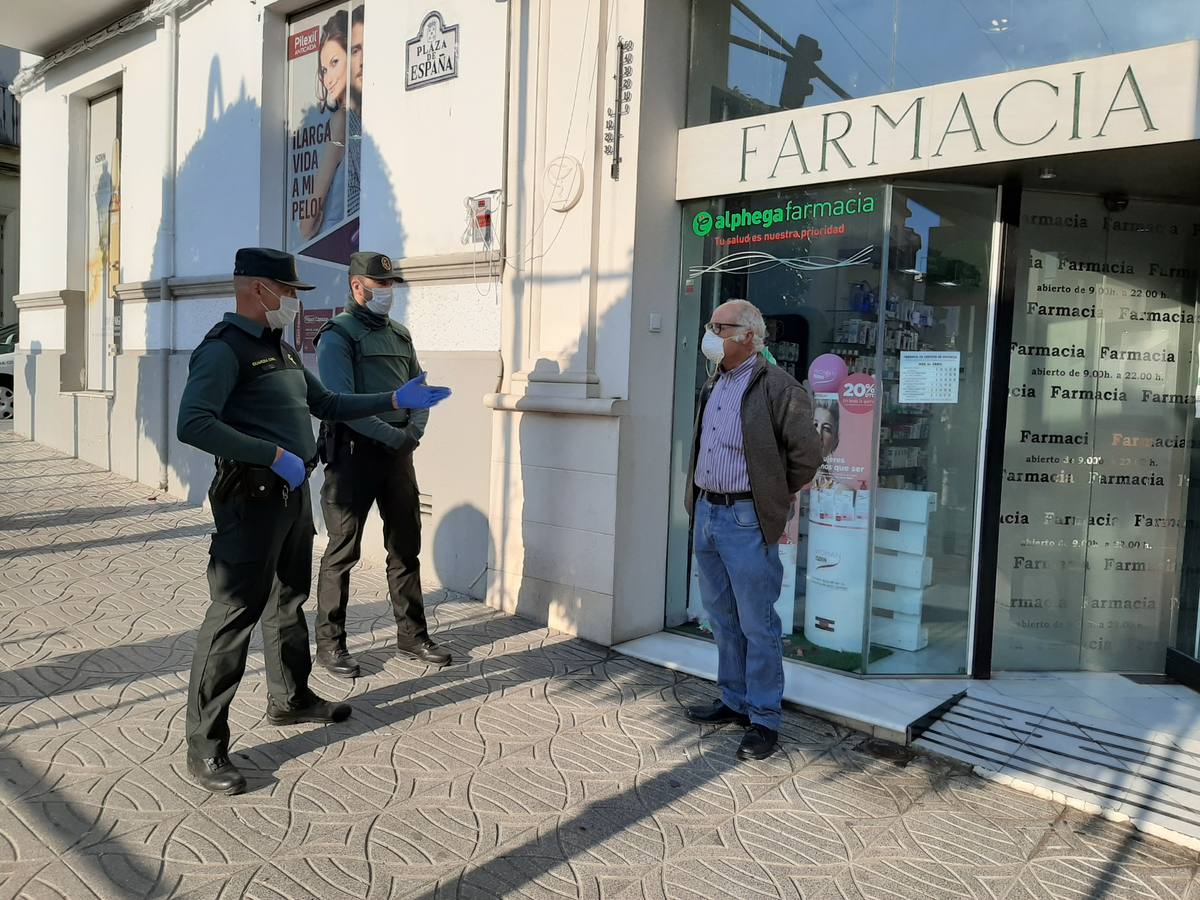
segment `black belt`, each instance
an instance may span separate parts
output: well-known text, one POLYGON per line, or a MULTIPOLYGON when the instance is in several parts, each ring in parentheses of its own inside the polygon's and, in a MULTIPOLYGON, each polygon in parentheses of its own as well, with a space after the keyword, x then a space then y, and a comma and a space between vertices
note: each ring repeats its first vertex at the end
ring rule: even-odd
POLYGON ((703 490, 701 492, 703 498, 713 505, 724 506, 731 506, 735 503, 740 501, 753 500, 753 492, 719 493, 703 490))
MULTIPOLYGON (((256 500, 270 495, 275 489, 282 488, 285 501, 290 490, 284 480, 269 468, 218 457, 215 461, 215 477, 210 491, 213 499, 223 501, 238 493, 256 500)), ((319 460, 315 457, 305 463, 305 480, 309 479, 319 460)))

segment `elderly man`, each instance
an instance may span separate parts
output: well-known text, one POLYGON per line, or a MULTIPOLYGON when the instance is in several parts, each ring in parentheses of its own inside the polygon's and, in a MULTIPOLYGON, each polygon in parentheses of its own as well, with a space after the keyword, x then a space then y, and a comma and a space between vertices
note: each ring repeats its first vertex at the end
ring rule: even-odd
POLYGON ((777 547, 793 496, 811 480, 822 459, 808 394, 796 380, 763 358, 765 324, 760 311, 746 300, 732 300, 716 308, 707 326, 700 349, 717 369, 702 390, 693 438, 687 507, 693 521, 694 544, 703 603, 712 624, 718 649, 718 682, 722 699, 709 706, 689 708, 687 718, 701 724, 737 723, 748 729, 736 754, 742 759, 765 759, 776 749, 784 683, 780 619, 774 608, 784 575, 777 547))

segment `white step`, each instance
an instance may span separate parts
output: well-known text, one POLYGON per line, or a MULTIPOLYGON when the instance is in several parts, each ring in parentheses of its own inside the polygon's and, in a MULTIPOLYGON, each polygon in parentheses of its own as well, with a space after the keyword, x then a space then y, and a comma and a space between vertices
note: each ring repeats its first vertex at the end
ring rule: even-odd
POLYGON ((1127 819, 1137 827, 1200 850, 1200 751, 1181 742, 1165 744, 1159 734, 1138 732, 1127 724, 1076 715, 1026 700, 973 695, 969 692, 915 741, 914 745, 973 765, 983 774, 1022 790, 1122 820, 1127 819))

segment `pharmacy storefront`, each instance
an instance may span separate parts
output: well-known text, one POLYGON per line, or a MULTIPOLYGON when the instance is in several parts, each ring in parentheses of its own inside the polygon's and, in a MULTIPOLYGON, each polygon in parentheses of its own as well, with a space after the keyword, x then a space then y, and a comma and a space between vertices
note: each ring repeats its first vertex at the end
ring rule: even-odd
POLYGON ((813 49, 782 38, 782 4, 772 33, 767 13, 734 2, 728 24, 727 68, 694 50, 688 128, 679 134, 677 197, 683 204, 674 432, 672 519, 665 623, 668 633, 710 639, 691 559, 689 525, 681 511, 690 430, 706 369, 697 344, 713 308, 730 298, 747 298, 765 313, 769 354, 810 390, 825 463, 796 501, 779 547, 787 575, 778 602, 787 659, 867 676, 981 676, 1014 669, 1170 673, 1187 682, 1197 651, 1200 484, 1190 479, 1200 459, 1200 375, 1196 308, 1200 279, 1200 200, 1197 104, 1200 44, 1176 43, 844 100, 829 64, 810 63, 808 98, 785 59, 813 49), (745 6, 762 34, 780 37, 780 58, 753 59, 745 6), (786 108, 789 90, 804 108, 786 108))

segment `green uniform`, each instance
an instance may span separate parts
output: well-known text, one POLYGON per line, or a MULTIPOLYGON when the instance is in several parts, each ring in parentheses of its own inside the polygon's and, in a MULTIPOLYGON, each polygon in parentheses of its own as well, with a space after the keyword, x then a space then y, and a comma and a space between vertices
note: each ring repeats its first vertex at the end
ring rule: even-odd
MULTIPOLYGON (((330 539, 319 567, 316 636, 318 650, 345 645, 350 572, 359 559, 364 528, 372 506, 377 504, 382 520, 389 592, 401 642, 411 644, 428 639, 420 575, 421 518, 419 494, 412 458, 428 419, 428 411, 398 411, 323 429, 328 437, 325 476, 320 503, 330 539)), ((344 311, 324 326, 317 338, 318 365, 322 380, 339 390, 366 393, 413 378, 422 372, 408 331, 388 316, 374 314, 352 299, 344 311)))
POLYGON ((235 489, 227 493, 222 475, 209 491, 215 526, 207 572, 211 601, 197 639, 188 693, 187 738, 190 752, 208 758, 228 752, 228 709, 245 669, 251 633, 261 618, 269 696, 281 706, 303 707, 313 700, 307 685, 312 663, 302 605, 310 590, 313 529, 308 483, 293 491, 269 469, 279 446, 311 464, 317 455, 311 415, 327 420, 345 420, 392 411, 392 390, 356 395, 330 393, 301 363, 297 353, 274 331, 232 312, 211 330, 192 355, 176 428, 179 440, 218 457, 222 473, 237 472, 235 489))

